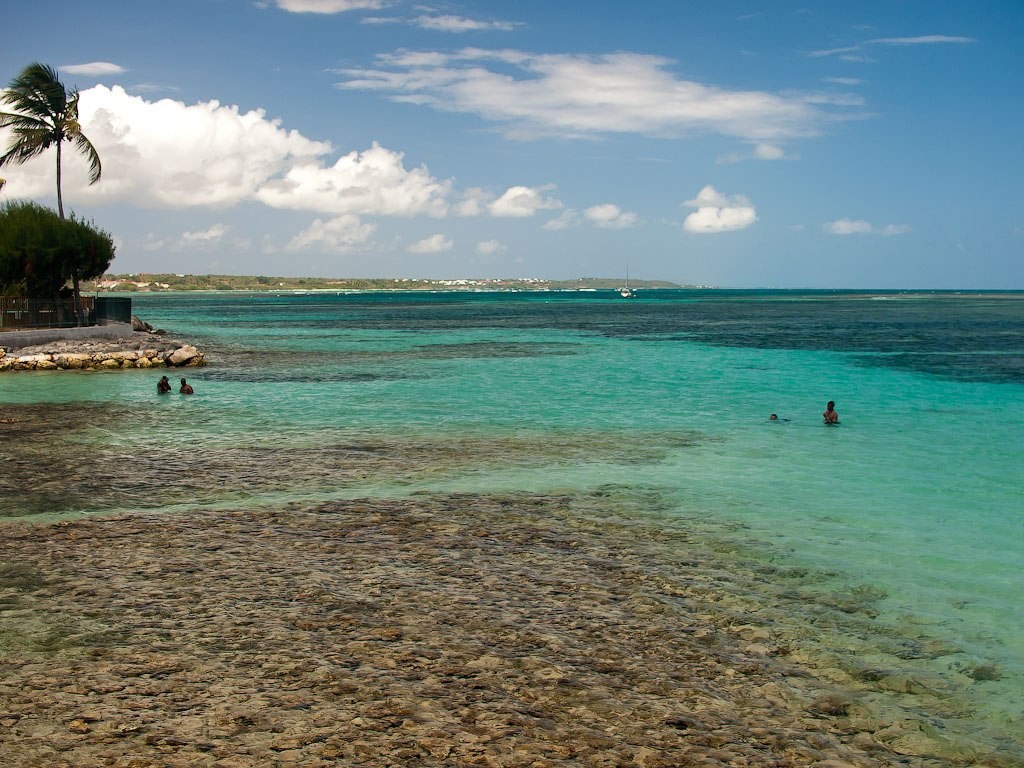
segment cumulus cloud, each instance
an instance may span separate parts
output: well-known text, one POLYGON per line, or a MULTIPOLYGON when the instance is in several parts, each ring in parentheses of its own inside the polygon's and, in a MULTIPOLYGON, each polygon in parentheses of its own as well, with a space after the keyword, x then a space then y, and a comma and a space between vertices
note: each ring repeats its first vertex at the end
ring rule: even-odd
POLYGON ((73 75, 94 76, 121 74, 125 73, 127 70, 119 65, 107 62, 93 62, 84 64, 60 66, 59 70, 73 75))
POLYGON ((578 213, 575 209, 567 209, 557 217, 546 222, 541 228, 551 231, 558 231, 568 229, 579 225, 580 221, 580 217, 578 213))
POLYGON ((325 221, 317 218, 311 226, 294 237, 287 246, 287 250, 295 251, 317 246, 337 252, 346 252, 368 242, 376 228, 374 224, 362 222, 359 217, 351 214, 347 214, 325 221))
POLYGON ((906 225, 900 225, 890 224, 883 227, 877 227, 864 220, 853 220, 844 218, 824 224, 823 229, 828 233, 838 235, 867 234, 874 234, 888 236, 903 234, 910 231, 910 227, 906 225))
POLYGON ((481 241, 476 244, 475 249, 477 254, 484 255, 490 255, 503 252, 506 250, 506 246, 500 243, 499 241, 491 239, 492 240, 481 241))
POLYGON ((454 33, 460 33, 472 31, 511 31, 521 24, 515 22, 501 21, 480 21, 452 15, 421 15, 415 19, 413 23, 421 28, 454 33))
POLYGON ((537 211, 562 208, 562 204, 559 200, 543 195, 552 187, 548 186, 536 188, 521 186, 514 186, 509 188, 496 200, 489 204, 488 209, 492 216, 499 217, 521 218, 534 216, 537 211))
MULTIPOLYGON (((244 111, 212 101, 189 105, 169 99, 150 102, 119 87, 96 86, 81 93, 80 116, 82 127, 103 160, 103 182, 89 187, 85 159, 71 150, 64 154, 64 191, 66 200, 101 202, 128 201, 137 206, 162 208, 227 207, 254 200, 271 207, 333 215, 442 216, 447 212, 451 183, 433 178, 425 167, 406 169, 403 155, 374 143, 368 150, 350 152, 328 166, 324 158, 333 151, 329 143, 310 140, 259 110, 244 111)), ((19 166, 17 173, 8 174, 9 192, 14 197, 40 197, 53 194, 52 152, 19 166)), ((0 129, 0 145, 7 146, 10 131, 0 129)))
POLYGON ((408 171, 402 163, 404 154, 389 150, 374 142, 371 148, 362 152, 353 151, 340 158, 333 166, 325 167, 318 162, 307 162, 293 165, 281 178, 267 181, 256 193, 256 198, 271 207, 315 211, 334 214, 368 214, 402 216, 428 215, 444 216, 448 209, 447 197, 451 190, 451 182, 435 180, 423 166, 408 171))
POLYGON ((757 221, 756 210, 746 197, 742 195, 727 196, 720 193, 710 184, 701 189, 696 198, 684 204, 697 209, 687 216, 684 222, 684 229, 692 233, 705 234, 745 229, 757 221))
POLYGON ((194 232, 186 232, 182 234, 182 242, 194 245, 210 244, 222 240, 228 231, 228 226, 221 224, 216 224, 205 230, 194 232))
MULTIPOLYGON (((66 201, 128 201, 144 207, 226 207, 252 198, 261 187, 293 163, 307 161, 330 152, 330 144, 307 139, 295 131, 285 131, 277 120, 270 120, 262 110, 243 111, 212 101, 189 105, 167 99, 153 102, 127 93, 122 87, 96 86, 80 93, 80 121, 84 133, 91 139, 103 161, 102 183, 88 186, 86 162, 79 153, 69 151, 64 154, 64 189, 66 201)), ((53 193, 52 153, 47 153, 19 166, 17 176, 11 175, 12 194, 25 197, 38 197, 53 193)), ((0 143, 6 145, 9 137, 0 130, 0 143)))
POLYGON ((392 99, 426 105, 439 110, 470 113, 503 125, 509 137, 524 138, 545 135, 592 137, 613 133, 636 133, 650 136, 673 137, 694 132, 716 133, 751 141, 770 141, 817 134, 823 123, 837 115, 834 110, 852 105, 822 102, 820 95, 780 94, 763 91, 729 89, 678 78, 668 70, 673 61, 663 57, 629 52, 597 55, 537 54, 513 50, 488 50, 468 48, 454 53, 403 51, 378 57, 378 67, 339 69, 344 78, 339 88, 378 91, 389 95, 392 99))
POLYGON ((457 215, 469 217, 483 214, 494 199, 494 195, 479 187, 474 187, 468 189, 463 192, 461 200, 455 204, 454 208, 457 215))
POLYGON ((382 8, 385 4, 385 0, 276 0, 277 7, 288 12, 299 13, 333 14, 356 10, 374 10, 382 8))
POLYGON ((451 250, 453 246, 453 241, 447 238, 442 234, 436 234, 410 245, 407 249, 408 253, 421 254, 429 254, 445 252, 451 250))
POLYGON ((632 227, 636 224, 637 218, 636 213, 622 211, 617 205, 609 203, 590 207, 583 212, 583 217, 599 228, 612 229, 620 229, 632 227))

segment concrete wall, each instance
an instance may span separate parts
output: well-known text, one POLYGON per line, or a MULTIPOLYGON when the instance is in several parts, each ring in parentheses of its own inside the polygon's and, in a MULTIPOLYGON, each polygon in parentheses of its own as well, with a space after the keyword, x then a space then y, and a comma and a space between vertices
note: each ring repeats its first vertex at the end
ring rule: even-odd
POLYGON ((114 339, 131 338, 134 334, 130 323, 110 323, 106 325, 83 327, 44 329, 33 329, 5 332, 0 332, 0 346, 9 351, 16 350, 23 347, 39 345, 61 340, 106 339, 114 339))

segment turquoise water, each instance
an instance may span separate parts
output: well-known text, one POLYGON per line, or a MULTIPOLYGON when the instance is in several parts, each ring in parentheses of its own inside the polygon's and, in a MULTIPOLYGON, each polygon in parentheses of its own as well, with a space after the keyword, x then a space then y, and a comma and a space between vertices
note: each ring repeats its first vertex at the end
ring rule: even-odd
POLYGON ((940 720, 977 727, 1019 755, 1024 741, 1024 311, 1024 294, 657 291, 627 301, 610 292, 510 294, 135 295, 135 314, 206 351, 211 365, 185 371, 197 395, 156 397, 157 373, 144 371, 17 373, 0 376, 0 413, 4 414, 0 517, 42 519, 176 506, 276 505, 298 500, 468 492, 619 494, 630 511, 716 536, 728 556, 811 574, 793 588, 765 579, 764 592, 787 605, 795 636, 816 634, 817 664, 845 669, 899 668, 942 690, 940 720), (820 413, 834 399, 842 424, 824 427, 820 413), (821 606, 840 608, 825 628, 821 606))

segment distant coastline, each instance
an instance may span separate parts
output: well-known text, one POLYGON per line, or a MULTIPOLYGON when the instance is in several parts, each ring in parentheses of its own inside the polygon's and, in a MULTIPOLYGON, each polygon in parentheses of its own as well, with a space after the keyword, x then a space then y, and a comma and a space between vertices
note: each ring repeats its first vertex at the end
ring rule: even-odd
MULTIPOLYGON (((283 277, 220 275, 196 275, 165 273, 140 273, 136 274, 108 274, 99 280, 83 282, 82 291, 94 292, 248 291, 366 291, 370 290, 481 291, 617 290, 622 286, 619 279, 594 278, 582 278, 571 280, 548 280, 529 278, 504 279, 476 278, 451 279, 381 278, 362 279, 358 278, 283 277)), ((630 279, 631 287, 639 289, 707 288, 712 286, 682 285, 667 281, 630 279)))

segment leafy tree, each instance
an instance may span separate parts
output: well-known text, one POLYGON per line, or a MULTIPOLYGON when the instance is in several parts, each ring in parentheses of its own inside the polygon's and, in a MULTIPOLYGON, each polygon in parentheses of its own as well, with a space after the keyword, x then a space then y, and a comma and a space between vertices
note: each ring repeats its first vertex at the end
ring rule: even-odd
POLYGON ((111 236, 91 223, 76 218, 63 219, 51 209, 32 202, 12 202, 0 206, 0 286, 7 286, 34 298, 51 298, 57 302, 69 280, 73 282, 79 324, 83 324, 79 285, 82 280, 97 278, 105 273, 114 257, 115 249, 111 236))
POLYGON ((99 156, 91 142, 81 131, 78 106, 79 94, 77 89, 67 90, 52 67, 37 62, 29 65, 10 83, 0 102, 13 108, 13 112, 0 112, 0 126, 13 129, 14 137, 8 151, 0 157, 0 168, 12 163, 21 164, 51 148, 56 147, 56 175, 59 218, 64 218, 61 183, 62 169, 62 144, 69 140, 90 162, 90 185, 100 180, 102 170, 99 156))
POLYGON ((65 280, 71 278, 79 324, 83 325, 85 320, 80 299, 82 281, 101 277, 109 267, 114 257, 115 249, 111 235, 97 227, 94 223, 78 219, 73 213, 71 218, 64 221, 61 229, 60 246, 58 253, 58 263, 65 280))

